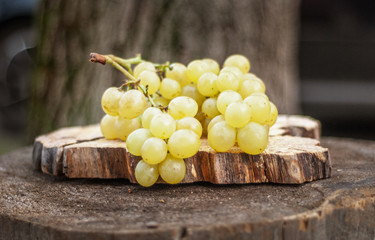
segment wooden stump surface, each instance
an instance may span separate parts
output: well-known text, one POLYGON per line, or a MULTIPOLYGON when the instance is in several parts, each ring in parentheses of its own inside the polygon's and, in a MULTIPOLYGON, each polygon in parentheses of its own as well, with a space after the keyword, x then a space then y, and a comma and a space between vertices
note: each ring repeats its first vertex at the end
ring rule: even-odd
MULTIPOLYGON (((205 182, 220 184, 273 182, 278 183, 298 184, 324 178, 330 177, 331 167, 327 148, 321 147, 318 140, 320 136, 320 125, 318 121, 307 117, 283 115, 279 117, 278 122, 270 129, 270 141, 268 147, 262 154, 252 156, 243 152, 237 147, 232 148, 229 152, 219 153, 210 148, 206 139, 201 139, 201 148, 195 156, 185 159, 187 172, 182 183, 205 182)), ((65 128, 37 138, 34 145, 33 164, 36 169, 41 168, 44 173, 57 176, 63 175, 69 178, 125 178, 135 183, 134 169, 141 157, 135 157, 127 152, 124 141, 103 139, 98 126, 94 126, 65 128)), ((157 182, 163 182, 160 178, 157 182)))
POLYGON ((33 171, 31 162, 32 148, 28 147, 0 156, 0 239, 171 239, 320 239, 375 239, 375 142, 332 138, 323 138, 321 144, 330 149, 332 172, 331 178, 298 185, 262 184, 220 185, 201 183, 174 185, 157 184, 150 188, 144 188, 123 179, 110 180, 96 179, 70 179, 63 177, 49 176, 38 171, 33 171))

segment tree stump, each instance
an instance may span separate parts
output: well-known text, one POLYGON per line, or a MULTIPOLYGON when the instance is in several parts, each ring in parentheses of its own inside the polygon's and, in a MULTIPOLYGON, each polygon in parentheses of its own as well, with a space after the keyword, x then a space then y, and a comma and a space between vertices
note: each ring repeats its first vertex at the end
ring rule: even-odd
MULTIPOLYGON (((299 184, 319 179, 331 177, 331 166, 327 148, 321 147, 317 139, 320 135, 320 126, 318 121, 306 117, 282 115, 271 129, 271 135, 268 147, 264 152, 258 155, 249 155, 241 151, 240 147, 234 147, 228 152, 223 153, 215 152, 208 144, 207 139, 201 139, 201 146, 198 153, 192 157, 184 159, 187 169, 185 177, 181 183, 208 182, 219 184, 234 184, 270 182, 277 183, 299 184)), ((124 141, 103 139, 98 125, 93 126, 65 128, 37 138, 34 145, 33 162, 36 168, 41 168, 44 173, 57 176, 63 175, 69 178, 127 178, 133 183, 137 182, 134 174, 136 165, 142 159, 127 152, 126 145, 124 141)), ((163 182, 160 177, 158 182, 163 182)))
POLYGON ((375 142, 357 140, 330 138, 323 138, 321 143, 330 150, 331 161, 333 165, 331 178, 298 185, 262 184, 220 185, 201 183, 173 185, 157 184, 150 188, 144 188, 127 180, 72 179, 50 176, 34 170, 31 162, 32 148, 28 147, 0 156, 0 239, 50 239, 54 240, 65 239, 226 239, 320 239, 375 239, 375 142))

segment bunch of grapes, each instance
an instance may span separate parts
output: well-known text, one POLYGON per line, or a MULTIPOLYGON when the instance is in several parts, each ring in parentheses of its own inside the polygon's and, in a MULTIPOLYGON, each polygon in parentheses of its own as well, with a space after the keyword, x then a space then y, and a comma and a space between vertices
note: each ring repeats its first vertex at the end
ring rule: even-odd
POLYGON ((166 183, 175 184, 183 180, 186 170, 184 159, 194 156, 199 150, 201 137, 207 137, 209 145, 217 152, 227 152, 237 144, 244 152, 252 155, 259 154, 267 148, 269 128, 276 122, 278 112, 276 106, 269 100, 265 93, 265 86, 262 80, 250 72, 250 61, 242 55, 232 55, 226 59, 221 70, 219 64, 214 59, 206 59, 194 60, 186 66, 180 63, 167 64, 156 64, 142 60, 140 56, 130 59, 123 59, 110 55, 91 54, 91 62, 109 63, 124 73, 128 78, 120 88, 111 87, 106 90, 102 97, 102 107, 105 114, 100 123, 101 131, 106 139, 120 139, 125 141, 129 153, 143 158, 135 167, 135 176, 139 184, 146 187, 153 185, 160 176, 166 183))

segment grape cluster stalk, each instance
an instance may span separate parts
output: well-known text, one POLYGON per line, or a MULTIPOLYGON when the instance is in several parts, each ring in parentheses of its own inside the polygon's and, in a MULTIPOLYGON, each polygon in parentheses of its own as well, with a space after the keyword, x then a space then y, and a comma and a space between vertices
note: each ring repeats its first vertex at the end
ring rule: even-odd
POLYGON ((277 107, 269 99, 265 93, 266 89, 264 82, 254 74, 250 72, 250 62, 245 56, 238 54, 229 56, 224 62, 221 68, 217 61, 209 58, 192 60, 187 66, 181 63, 163 64, 153 63, 142 59, 140 55, 129 59, 125 59, 112 55, 104 55, 92 53, 89 61, 104 64, 108 63, 123 73, 127 78, 120 87, 110 87, 103 93, 101 101, 102 108, 106 115, 102 119, 100 123, 101 132, 106 139, 119 139, 125 141, 129 153, 143 158, 135 167, 135 176, 138 183, 145 187, 153 186, 160 176, 166 183, 177 184, 183 180, 186 172, 185 159, 193 156, 199 151, 201 138, 206 137, 211 148, 218 152, 227 152, 236 145, 247 154, 256 155, 262 153, 268 145, 269 128, 275 123, 278 115, 277 107))

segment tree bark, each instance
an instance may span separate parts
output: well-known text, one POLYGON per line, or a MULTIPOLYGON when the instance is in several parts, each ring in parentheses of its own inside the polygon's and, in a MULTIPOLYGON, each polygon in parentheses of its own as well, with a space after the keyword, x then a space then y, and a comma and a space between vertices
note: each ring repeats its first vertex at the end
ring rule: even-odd
POLYGON ((297 34, 299 1, 293 0, 268 0, 235 1, 181 0, 172 1, 164 0, 115 1, 99 0, 94 2, 86 0, 81 1, 65 0, 43 0, 40 5, 38 22, 39 34, 36 60, 37 66, 34 72, 30 119, 30 133, 31 138, 59 127, 86 124, 98 122, 103 113, 100 107, 100 99, 103 92, 109 86, 119 86, 123 76, 109 66, 104 67, 88 63, 89 52, 110 53, 124 57, 131 57, 140 52, 144 58, 157 62, 176 61, 186 64, 193 59, 208 57, 215 58, 220 64, 229 54, 239 53, 248 57, 252 63, 251 71, 259 76, 266 83, 268 96, 278 107, 281 113, 298 113, 298 87, 296 67, 296 38, 297 34))

